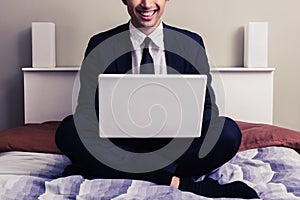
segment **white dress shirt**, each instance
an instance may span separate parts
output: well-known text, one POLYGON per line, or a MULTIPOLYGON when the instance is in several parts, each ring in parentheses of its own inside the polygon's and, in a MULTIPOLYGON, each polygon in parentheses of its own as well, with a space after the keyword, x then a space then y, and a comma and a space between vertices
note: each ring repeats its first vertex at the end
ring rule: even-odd
MULTIPOLYGON (((149 52, 153 59, 155 74, 167 74, 166 60, 165 55, 164 47, 163 34, 163 28, 162 21, 159 26, 149 35, 147 36, 152 40, 149 44, 149 52)), ((132 70, 133 74, 139 74, 140 70, 140 65, 142 57, 143 47, 143 42, 147 35, 146 35, 136 28, 135 28, 131 22, 130 21, 129 29, 130 33, 130 37, 134 50, 132 53, 132 70)))

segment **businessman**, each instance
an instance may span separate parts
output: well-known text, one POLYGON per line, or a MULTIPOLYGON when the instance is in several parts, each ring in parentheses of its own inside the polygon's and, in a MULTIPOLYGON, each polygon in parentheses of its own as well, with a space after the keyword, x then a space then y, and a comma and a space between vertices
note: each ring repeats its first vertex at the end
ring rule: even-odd
POLYGON ((80 90, 75 114, 65 118, 57 130, 56 137, 56 143, 60 150, 71 159, 72 164, 66 168, 64 175, 80 174, 88 178, 123 178, 150 181, 158 184, 169 185, 183 190, 210 197, 257 198, 256 192, 240 181, 225 185, 219 185, 217 181, 207 178, 199 182, 194 182, 193 178, 204 175, 221 166, 232 158, 238 150, 241 138, 241 133, 236 123, 228 117, 220 117, 215 101, 215 96, 211 84, 211 76, 203 41, 198 34, 164 24, 161 19, 168 0, 122 0, 130 16, 130 22, 93 36, 88 43, 80 73, 80 90), (151 138, 109 139, 96 138, 99 130, 98 125, 99 114, 98 109, 97 78, 100 73, 117 74, 124 74, 128 73, 139 74, 147 73, 158 74, 207 74, 207 89, 205 101, 201 137, 190 139, 151 138), (156 152, 174 141, 178 146, 171 151, 182 150, 182 154, 174 159, 165 154, 157 154, 149 160, 147 156, 152 152, 156 152), (155 163, 159 165, 162 157, 172 161, 166 165, 152 170, 135 170, 138 165, 155 163), (120 149, 127 153, 119 153, 120 149), (135 159, 137 154, 140 159, 135 159))

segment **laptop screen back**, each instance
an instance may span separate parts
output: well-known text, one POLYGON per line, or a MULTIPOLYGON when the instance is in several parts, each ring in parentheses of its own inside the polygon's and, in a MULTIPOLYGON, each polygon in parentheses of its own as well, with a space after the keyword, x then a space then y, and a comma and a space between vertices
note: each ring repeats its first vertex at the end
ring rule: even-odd
POLYGON ((191 137, 200 137, 205 97, 207 79, 205 75, 167 75, 115 74, 101 74, 99 77, 99 123, 100 137, 109 138, 147 138, 156 137, 160 138, 191 137))

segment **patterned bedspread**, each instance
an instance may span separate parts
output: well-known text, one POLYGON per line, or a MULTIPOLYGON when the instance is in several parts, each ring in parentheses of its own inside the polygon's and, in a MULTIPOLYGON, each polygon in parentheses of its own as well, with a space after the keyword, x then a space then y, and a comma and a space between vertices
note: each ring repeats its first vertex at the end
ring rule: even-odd
MULTIPOLYGON (((211 199, 186 192, 181 192, 180 190, 167 186, 157 185, 149 182, 141 181, 118 179, 99 179, 89 180, 85 179, 81 176, 60 177, 61 172, 70 162, 66 157, 62 155, 24 152, 6 152, 0 154, 0 200, 29 199, 53 199, 57 200, 64 199, 113 199, 118 200, 122 199, 126 200, 130 199, 161 199, 165 200, 172 199, 211 199)), ((300 155, 295 151, 291 149, 282 147, 268 147, 264 148, 254 149, 238 153, 232 160, 210 174, 208 176, 219 181, 221 184, 239 180, 244 182, 256 190, 261 199, 270 200, 275 199, 293 200, 300 199, 300 155)), ((197 181, 201 181, 204 177, 200 177, 197 181)))

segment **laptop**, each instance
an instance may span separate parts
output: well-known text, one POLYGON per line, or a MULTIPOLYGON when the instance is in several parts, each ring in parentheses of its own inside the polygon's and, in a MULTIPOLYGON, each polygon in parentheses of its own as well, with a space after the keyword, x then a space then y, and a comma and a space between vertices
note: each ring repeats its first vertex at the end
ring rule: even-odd
POLYGON ((98 78, 99 98, 99 136, 104 138, 181 138, 200 137, 205 97, 207 79, 206 75, 166 75, 132 74, 100 74, 98 78))

